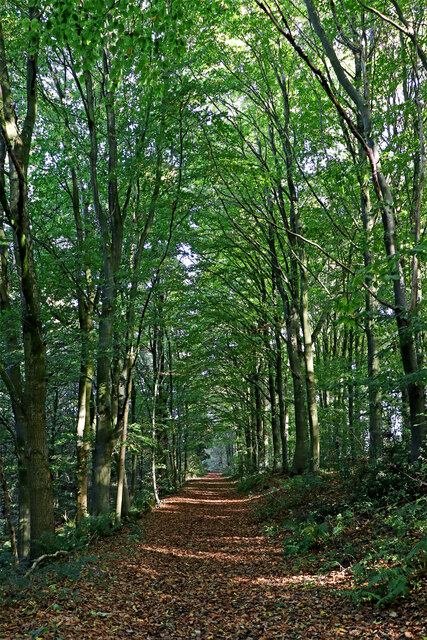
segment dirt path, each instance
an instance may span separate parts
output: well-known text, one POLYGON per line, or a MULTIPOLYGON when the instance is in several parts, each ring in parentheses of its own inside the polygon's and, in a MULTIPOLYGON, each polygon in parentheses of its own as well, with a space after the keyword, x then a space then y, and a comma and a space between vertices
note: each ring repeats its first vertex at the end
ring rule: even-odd
POLYGON ((233 484, 215 473, 203 479, 192 481, 176 496, 168 498, 143 521, 139 528, 123 530, 118 535, 101 541, 95 551, 100 560, 87 568, 82 576, 71 586, 68 581, 58 581, 44 588, 52 594, 48 600, 28 602, 7 612, 2 639, 46 638, 58 640, 104 638, 151 640, 158 639, 170 640, 199 638, 203 640, 289 640, 326 638, 393 639, 415 638, 422 640, 424 632, 418 627, 419 635, 412 634, 409 610, 380 613, 367 607, 363 613, 355 609, 341 593, 333 594, 331 581, 321 576, 294 575, 283 563, 280 544, 261 534, 252 517, 255 498, 237 494, 233 484))

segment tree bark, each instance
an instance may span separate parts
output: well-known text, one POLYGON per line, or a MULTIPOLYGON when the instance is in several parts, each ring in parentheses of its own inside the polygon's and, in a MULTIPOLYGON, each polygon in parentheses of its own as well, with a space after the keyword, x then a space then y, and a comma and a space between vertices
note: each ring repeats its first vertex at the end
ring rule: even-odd
POLYGON ((77 462, 76 467, 76 518, 77 522, 88 515, 88 471, 90 455, 90 434, 92 425, 91 416, 91 398, 94 372, 93 341, 93 318, 95 297, 90 266, 84 251, 84 235, 80 209, 79 194, 76 172, 74 167, 71 172, 72 180, 72 200, 76 231, 78 262, 76 277, 78 285, 76 289, 78 305, 81 345, 81 355, 77 410, 76 443, 77 462), (85 284, 81 275, 82 270, 85 274, 85 284), (86 284, 86 295, 84 290, 86 284))
POLYGON ((283 357, 282 340, 279 324, 278 316, 275 321, 276 364, 276 380, 278 400, 279 428, 281 443, 281 451, 282 457, 281 462, 282 472, 286 473, 289 469, 288 460, 288 431, 289 411, 285 401, 283 373, 283 365, 282 361, 283 357))
POLYGON ((262 400, 262 394, 260 388, 260 372, 261 366, 259 362, 257 366, 254 382, 255 404, 256 426, 256 430, 257 450, 258 454, 257 458, 258 464, 258 469, 264 469, 266 464, 266 455, 265 442, 263 430, 264 416, 264 408, 262 400))
POLYGON ((394 303, 401 358, 405 374, 412 380, 407 383, 411 425, 411 456, 413 461, 418 460, 427 432, 427 422, 425 402, 425 388, 420 379, 416 380, 419 369, 411 313, 408 303, 405 280, 397 242, 397 234, 393 201, 390 185, 381 170, 380 151, 373 134, 374 129, 370 101, 351 81, 340 62, 332 43, 326 34, 312 0, 305 0, 310 21, 334 70, 339 83, 358 109, 364 133, 364 146, 370 162, 375 190, 381 207, 381 215, 384 233, 384 245, 390 268, 390 272, 393 282, 394 303))
MULTIPOLYGON (((28 476, 25 455, 25 448, 27 437, 27 421, 23 406, 23 394, 21 368, 19 360, 19 343, 16 326, 11 317, 12 311, 9 290, 8 255, 8 245, 2 222, 0 220, 0 313, 4 315, 5 339, 5 352, 6 366, 5 371, 10 382, 16 393, 16 397, 11 397, 12 409, 14 417, 16 438, 16 450, 18 470, 18 553, 20 560, 28 557, 30 550, 30 520, 28 476)), ((2 159, 1 176, 4 176, 4 155, 2 152, 2 159)), ((2 148, 6 150, 3 143, 2 148)))
POLYGON ((131 393, 132 379, 133 361, 133 353, 128 361, 127 371, 125 373, 125 379, 128 386, 124 395, 124 407, 119 410, 124 413, 121 419, 121 438, 118 465, 118 477, 116 503, 116 522, 120 521, 121 518, 127 516, 128 509, 123 509, 124 503, 125 505, 123 498, 126 479, 126 467, 125 469, 127 440, 128 422, 131 393))
MULTIPOLYGON (((29 217, 27 174, 31 144, 37 113, 37 43, 29 44, 27 59, 27 108, 21 132, 19 130, 7 70, 7 60, 1 21, 0 22, 0 115, 1 131, 9 158, 10 194, 7 198, 3 179, 0 184, 0 201, 9 223, 15 233, 19 265, 22 307, 21 323, 24 352, 24 365, 25 377, 22 404, 27 420, 25 455, 29 481, 29 498, 31 521, 31 545, 30 554, 34 559, 40 552, 42 539, 45 534, 54 532, 53 500, 46 439, 46 379, 45 346, 41 321, 37 275, 34 262, 33 241, 29 217)), ((29 19, 37 19, 39 15, 37 8, 31 7, 29 19)))
MULTIPOLYGON (((291 470, 292 474, 300 474, 304 472, 307 466, 307 419, 305 397, 306 397, 303 370, 301 360, 301 348, 299 334, 300 325, 299 306, 299 284, 298 273, 295 261, 295 257, 291 257, 291 275, 288 285, 291 296, 290 300, 281 278, 277 278, 277 285, 282 302, 287 331, 286 340, 289 363, 291 371, 293 386, 296 443, 291 470)), ((279 269, 274 240, 270 244, 271 258, 278 271, 279 269)), ((291 240, 295 252, 295 238, 291 236, 291 240)))
POLYGON ((12 554, 15 559, 16 565, 18 562, 18 548, 17 544, 15 531, 12 520, 11 513, 11 502, 9 493, 7 485, 6 476, 4 468, 2 456, 0 450, 0 484, 2 489, 3 499, 3 510, 9 532, 9 538, 11 546, 11 550, 12 554))
MULTIPOLYGON (((308 417, 310 432, 310 470, 317 473, 320 467, 320 443, 314 368, 314 362, 312 332, 309 316, 308 295, 308 281, 304 243, 301 239, 302 229, 297 192, 294 179, 294 160, 291 146, 290 131, 290 118, 291 114, 286 80, 283 75, 278 73, 277 76, 282 94, 284 114, 284 121, 281 138, 286 162, 286 170, 290 211, 290 230, 295 236, 288 238, 293 251, 298 251, 299 288, 301 325, 304 341, 305 379, 306 384, 308 417)), ((297 269, 295 262, 295 255, 291 259, 291 267, 293 272, 297 269)), ((290 278, 295 282, 295 274, 293 273, 290 278)))
POLYGON ((122 249, 123 223, 118 196, 117 171, 118 159, 114 103, 114 93, 110 88, 108 55, 104 51, 103 62, 103 77, 106 88, 104 92, 105 107, 107 120, 107 140, 109 165, 108 184, 108 201, 109 221, 100 202, 98 180, 98 146, 93 85, 91 73, 87 71, 85 75, 86 91, 85 104, 90 137, 90 173, 94 207, 101 232, 101 246, 103 257, 103 273, 104 279, 101 292, 101 313, 99 323, 97 367, 97 413, 96 436, 94 455, 94 509, 97 514, 109 512, 110 504, 111 455, 119 434, 113 427, 111 377, 111 371, 114 323, 117 289, 117 277, 120 265, 122 249))

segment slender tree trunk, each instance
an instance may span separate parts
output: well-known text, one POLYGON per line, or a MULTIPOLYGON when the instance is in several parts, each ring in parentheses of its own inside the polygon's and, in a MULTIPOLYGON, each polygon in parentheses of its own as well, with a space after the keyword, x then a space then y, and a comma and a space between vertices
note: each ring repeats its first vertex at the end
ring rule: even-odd
POLYGON ((258 456, 257 433, 257 419, 256 415, 255 392, 255 387, 252 376, 251 378, 250 385, 250 425, 251 455, 251 461, 250 466, 253 472, 258 471, 258 456))
POLYGON ((246 403, 249 408, 249 419, 245 421, 244 433, 245 447, 245 471, 248 475, 254 471, 253 462, 253 426, 254 422, 253 417, 253 413, 251 384, 248 385, 246 396, 246 403))
MULTIPOLYGON (((266 330, 261 329, 263 333, 264 348, 266 356, 267 362, 268 390, 270 405, 270 415, 272 439, 273 451, 273 472, 276 473, 280 470, 280 439, 279 426, 277 416, 277 407, 276 388, 273 370, 271 347, 269 335, 266 330)), ((264 282, 262 282, 263 296, 263 301, 266 305, 266 292, 264 282)), ((261 323, 262 328, 269 326, 267 322, 264 318, 261 323)), ((268 446, 266 445, 266 451, 268 446)))
POLYGON ((310 432, 310 470, 315 473, 318 473, 320 469, 320 442, 315 380, 313 347, 311 335, 311 325, 309 320, 308 305, 308 284, 306 270, 304 265, 300 262, 301 284, 301 322, 303 330, 304 344, 304 354, 306 373, 306 383, 308 412, 310 432))
POLYGON ((179 483, 178 476, 177 450, 176 427, 174 413, 174 404, 173 369, 172 348, 170 338, 167 339, 168 347, 169 369, 169 411, 170 419, 171 441, 171 462, 174 491, 177 491, 179 483))
POLYGON ((15 559, 16 565, 18 562, 18 548, 16 538, 15 531, 12 520, 11 511, 11 502, 9 493, 7 485, 6 476, 3 463, 2 455, 0 449, 0 484, 2 489, 3 499, 3 508, 4 518, 6 519, 7 525, 9 532, 9 538, 11 546, 11 550, 12 554, 15 559))
POLYGON ((76 279, 78 283, 77 290, 81 344, 81 358, 77 408, 76 449, 77 456, 76 475, 76 518, 77 522, 88 515, 88 472, 90 453, 90 434, 92 425, 91 416, 91 398, 94 372, 93 343, 93 313, 95 296, 92 281, 91 271, 84 250, 84 235, 80 209, 79 194, 76 171, 72 168, 72 200, 76 231, 79 266, 77 270, 76 279), (85 283, 82 282, 81 271, 85 271, 85 283), (84 292, 84 283, 87 288, 86 296, 84 292))
POLYGON ((269 437, 267 426, 267 398, 263 395, 261 399, 262 409, 262 440, 263 438, 265 456, 264 461, 264 469, 268 469, 270 460, 269 437))
POLYGON ((347 387, 348 393, 348 416, 349 438, 349 444, 350 458, 353 465, 357 459, 356 446, 357 439, 356 439, 355 416, 355 395, 354 370, 354 330, 352 327, 349 332, 348 349, 348 383, 347 387))
POLYGON ((272 364, 268 363, 268 377, 269 393, 270 401, 272 438, 273 450, 273 472, 278 474, 281 464, 281 457, 280 444, 281 444, 277 411, 276 388, 272 364))
POLYGON ((91 421, 90 411, 92 380, 94 373, 94 365, 92 359, 84 361, 82 357, 81 371, 80 374, 78 396, 77 442, 77 459, 76 472, 77 494, 77 503, 76 518, 77 522, 88 515, 88 473, 90 453, 90 443, 91 421))
MULTIPOLYGON (((137 469, 138 457, 137 452, 133 449, 131 459, 131 479, 129 492, 130 502, 133 503, 135 496, 136 492, 137 474, 137 469)), ((136 421, 136 388, 134 383, 131 390, 131 403, 130 407, 131 415, 131 425, 135 425, 136 421)))
MULTIPOLYGON (((309 320, 308 297, 308 282, 304 244, 300 238, 302 234, 302 226, 300 217, 298 197, 294 179, 294 158, 291 145, 290 130, 290 118, 291 114, 286 80, 282 73, 278 78, 282 93, 284 116, 282 143, 286 161, 286 172, 288 188, 290 209, 290 228, 289 241, 293 254, 291 258, 292 308, 298 304, 298 288, 301 325, 304 341, 305 382, 307 397, 309 426, 310 430, 310 469, 315 472, 319 472, 320 443, 314 371, 314 363, 311 325, 309 320), (299 286, 295 284, 299 273, 299 286), (298 266, 296 262, 296 252, 298 252, 298 266)), ((298 453, 298 463, 294 457, 293 472, 301 468, 303 454, 306 444, 302 441, 298 453)), ((299 329, 294 325, 295 320, 291 318, 290 323, 293 332, 299 329)), ((299 381, 297 387, 300 394, 299 381)), ((289 341, 294 342, 292 336, 289 341)), ((298 428, 302 430, 302 424, 298 428)))
MULTIPOLYGON (((11 321, 11 306, 9 293, 8 248, 2 223, 0 220, 0 313, 5 316, 3 320, 5 331, 5 358, 8 363, 6 367, 7 376, 16 392, 17 398, 11 398, 15 425, 18 474, 18 550, 19 558, 26 558, 30 551, 30 521, 29 498, 28 476, 25 457, 25 445, 27 438, 27 420, 22 405, 23 396, 21 370, 20 365, 17 361, 19 350, 19 343, 15 325, 11 321)), ((2 162, 1 174, 4 175, 4 163, 2 162)), ((4 152, 1 157, 4 160, 4 152)))
POLYGON ((282 360, 283 356, 282 341, 280 330, 277 317, 275 325, 276 359, 276 378, 278 399, 279 421, 279 428, 281 443, 281 451, 282 457, 281 464, 282 470, 285 474, 289 470, 288 457, 288 430, 289 412, 285 400, 282 360))
MULTIPOLYGON (((299 334, 300 327, 299 306, 299 282, 295 259, 291 259, 291 276, 289 286, 292 296, 290 301, 280 277, 276 280, 282 302, 287 331, 286 341, 290 368, 292 376, 295 414, 295 428, 296 442, 291 471, 295 474, 300 474, 304 472, 307 466, 307 419, 305 399, 306 395, 303 371, 301 360, 301 348, 299 334)), ((270 245, 270 250, 272 258, 278 269, 278 262, 273 241, 270 245)))
MULTIPOLYGON (((99 322, 97 368, 97 414, 96 437, 94 456, 94 496, 95 514, 108 513, 110 506, 109 500, 111 473, 111 455, 118 435, 113 426, 111 387, 111 370, 114 320, 117 288, 116 280, 120 264, 122 247, 123 222, 118 199, 117 170, 118 163, 114 105, 114 93, 107 88, 104 95, 107 120, 107 139, 109 159, 108 198, 109 221, 100 202, 97 165, 98 157, 98 147, 93 86, 91 74, 86 71, 86 110, 91 144, 90 157, 90 174, 94 206, 100 227, 103 256, 103 274, 104 278, 101 295, 101 313, 99 322)), ((109 75, 107 54, 104 53, 104 81, 108 85, 109 75)))
POLYGON ((418 378, 419 370, 414 331, 412 324, 412 314, 408 301, 404 274, 398 248, 394 206, 391 188, 381 169, 380 150, 374 137, 374 129, 371 108, 371 100, 367 99, 366 89, 369 85, 369 79, 364 68, 363 81, 366 94, 361 93, 357 86, 353 84, 338 58, 336 52, 321 23, 316 9, 312 0, 305 0, 310 21, 335 72, 339 83, 358 109, 364 133, 364 146, 370 162, 375 190, 379 202, 384 233, 383 237, 386 255, 388 260, 393 283, 395 311, 401 358, 405 374, 411 380, 407 383, 411 425, 411 455, 413 462, 419 458, 422 445, 425 441, 427 432, 427 421, 425 401, 425 386, 418 378))
POLYGON ((185 482, 187 478, 188 470, 188 444, 189 422, 189 408, 188 401, 185 401, 184 408, 185 406, 185 418, 183 432, 183 480, 181 481, 185 482))
POLYGON ((264 469, 266 464, 266 455, 265 442, 263 430, 264 419, 263 410, 262 394, 259 386, 260 382, 260 365, 258 365, 255 381, 255 400, 256 422, 257 452, 258 450, 258 469, 264 469))
POLYGON ((287 315, 287 331, 288 335, 287 339, 289 360, 291 369, 293 383, 294 399, 295 421, 296 445, 291 469, 293 474, 300 474, 304 472, 307 466, 307 428, 305 398, 304 379, 301 365, 300 356, 299 336, 298 332, 299 326, 299 318, 298 309, 294 299, 287 315))
POLYGON ((156 417, 156 403, 158 388, 158 374, 156 374, 153 396, 153 402, 151 420, 151 467, 152 485, 155 502, 158 506, 160 504, 160 500, 159 496, 157 480, 156 457, 157 440, 156 417))
POLYGON ((133 503, 135 498, 136 491, 137 471, 138 457, 136 453, 137 452, 132 452, 131 463, 131 474, 130 495, 130 499, 131 503, 133 503))
POLYGON ((126 509, 123 508, 124 504, 124 488, 126 482, 126 493, 128 493, 127 489, 126 466, 126 450, 127 440, 128 422, 131 393, 133 360, 131 359, 128 364, 127 371, 127 381, 126 379, 127 388, 124 401, 125 403, 124 407, 119 411, 123 411, 123 415, 120 419, 121 425, 121 438, 118 465, 118 477, 116 503, 116 522, 120 521, 122 516, 126 517, 128 514, 128 509, 129 499, 126 500, 126 509))
POLYGON ((151 347, 153 372, 153 391, 151 417, 151 472, 152 486, 155 502, 158 506, 160 502, 157 475, 157 459, 158 437, 159 437, 157 425, 157 409, 159 393, 159 382, 162 371, 163 349, 163 342, 159 337, 159 330, 155 319, 154 330, 154 334, 151 347))
MULTIPOLYGON (((368 289, 365 294, 365 317, 364 326, 367 339, 368 359, 368 388, 369 410, 369 458, 372 464, 379 459, 382 449, 382 396, 380 387, 377 380, 379 373, 379 351, 378 338, 376 332, 376 319, 378 311, 378 304, 374 296, 370 292, 376 293, 377 289, 373 272, 374 258, 371 247, 373 239, 373 233, 375 214, 372 210, 370 195, 370 176, 366 174, 368 167, 368 156, 363 146, 359 143, 360 170, 359 175, 361 211, 364 236, 364 245, 363 252, 365 272, 365 282, 368 289)), ((364 79, 365 95, 369 89, 367 79, 364 75, 363 70, 366 66, 366 61, 362 61, 364 53, 362 48, 355 55, 356 82, 360 85, 364 79)), ((364 128, 362 118, 359 112, 358 117, 358 130, 363 136, 364 128)))
MULTIPOLYGON (((269 391, 271 410, 271 418, 273 449, 273 472, 278 473, 282 466, 283 458, 281 448, 283 437, 283 431, 281 431, 283 415, 283 401, 279 408, 279 413, 276 391, 279 388, 282 393, 282 385, 281 348, 280 339, 277 341, 278 322, 277 299, 277 279, 281 277, 277 267, 277 260, 272 259, 271 264, 272 268, 271 273, 273 304, 274 309, 273 313, 274 319, 275 343, 276 351, 274 359, 269 336, 265 335, 266 352, 268 359, 268 375, 269 391), (276 380, 274 373, 274 364, 276 371, 276 380)), ((269 226, 269 246, 273 256, 275 256, 274 239, 274 230, 271 224, 269 226)))

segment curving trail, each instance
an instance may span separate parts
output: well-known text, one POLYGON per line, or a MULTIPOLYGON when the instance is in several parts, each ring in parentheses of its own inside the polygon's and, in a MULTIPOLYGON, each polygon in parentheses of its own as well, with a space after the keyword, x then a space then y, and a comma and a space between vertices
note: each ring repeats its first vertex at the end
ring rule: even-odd
POLYGON ((99 542, 96 552, 99 559, 72 585, 66 581, 46 589, 51 595, 37 602, 7 611, 0 628, 0 638, 17 640, 31 637, 56 640, 116 639, 167 640, 199 638, 203 640, 308 640, 336 638, 385 639, 423 638, 413 634, 408 623, 409 612, 400 612, 391 618, 389 613, 372 610, 358 611, 339 593, 332 593, 332 587, 347 588, 338 573, 333 577, 297 575, 283 563, 280 543, 260 534, 258 525, 253 522, 253 509, 257 499, 237 494, 234 485, 213 472, 205 478, 189 482, 178 495, 168 498, 139 524, 139 529, 125 528, 117 535, 99 542))

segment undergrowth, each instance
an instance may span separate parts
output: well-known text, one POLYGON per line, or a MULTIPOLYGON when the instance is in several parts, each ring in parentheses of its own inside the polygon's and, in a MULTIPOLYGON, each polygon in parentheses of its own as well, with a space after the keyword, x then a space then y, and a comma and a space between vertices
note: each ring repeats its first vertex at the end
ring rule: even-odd
MULTIPOLYGON (((349 595, 357 605, 370 601, 380 607, 392 604, 425 585, 427 574, 427 467, 425 459, 414 465, 409 463, 397 446, 387 451, 387 456, 374 465, 358 468, 348 480, 336 474, 305 475, 288 479, 279 479, 264 497, 255 515, 267 534, 279 536, 283 539, 283 555, 294 559, 295 565, 326 573, 338 569, 347 573, 353 584, 349 595)), ((266 488, 266 474, 260 477, 251 476, 240 481, 240 490, 262 490, 266 488)))
POLYGON ((130 524, 130 540, 139 541, 144 535, 143 528, 137 521, 153 504, 151 493, 143 496, 133 504, 126 520, 117 524, 113 513, 86 517, 76 524, 74 520, 67 520, 54 535, 44 535, 41 541, 41 555, 47 558, 34 569, 30 562, 24 560, 17 566, 9 549, 0 550, 0 605, 28 596, 26 589, 30 587, 32 578, 36 577, 37 584, 49 588, 59 580, 67 578, 70 583, 75 582, 89 563, 97 559, 89 553, 91 547, 98 538, 102 538, 113 535, 124 524, 130 524))
POLYGON ((237 490, 242 493, 254 491, 263 491, 269 488, 270 484, 270 474, 266 473, 261 474, 253 474, 245 476, 239 478, 236 486, 237 490))

